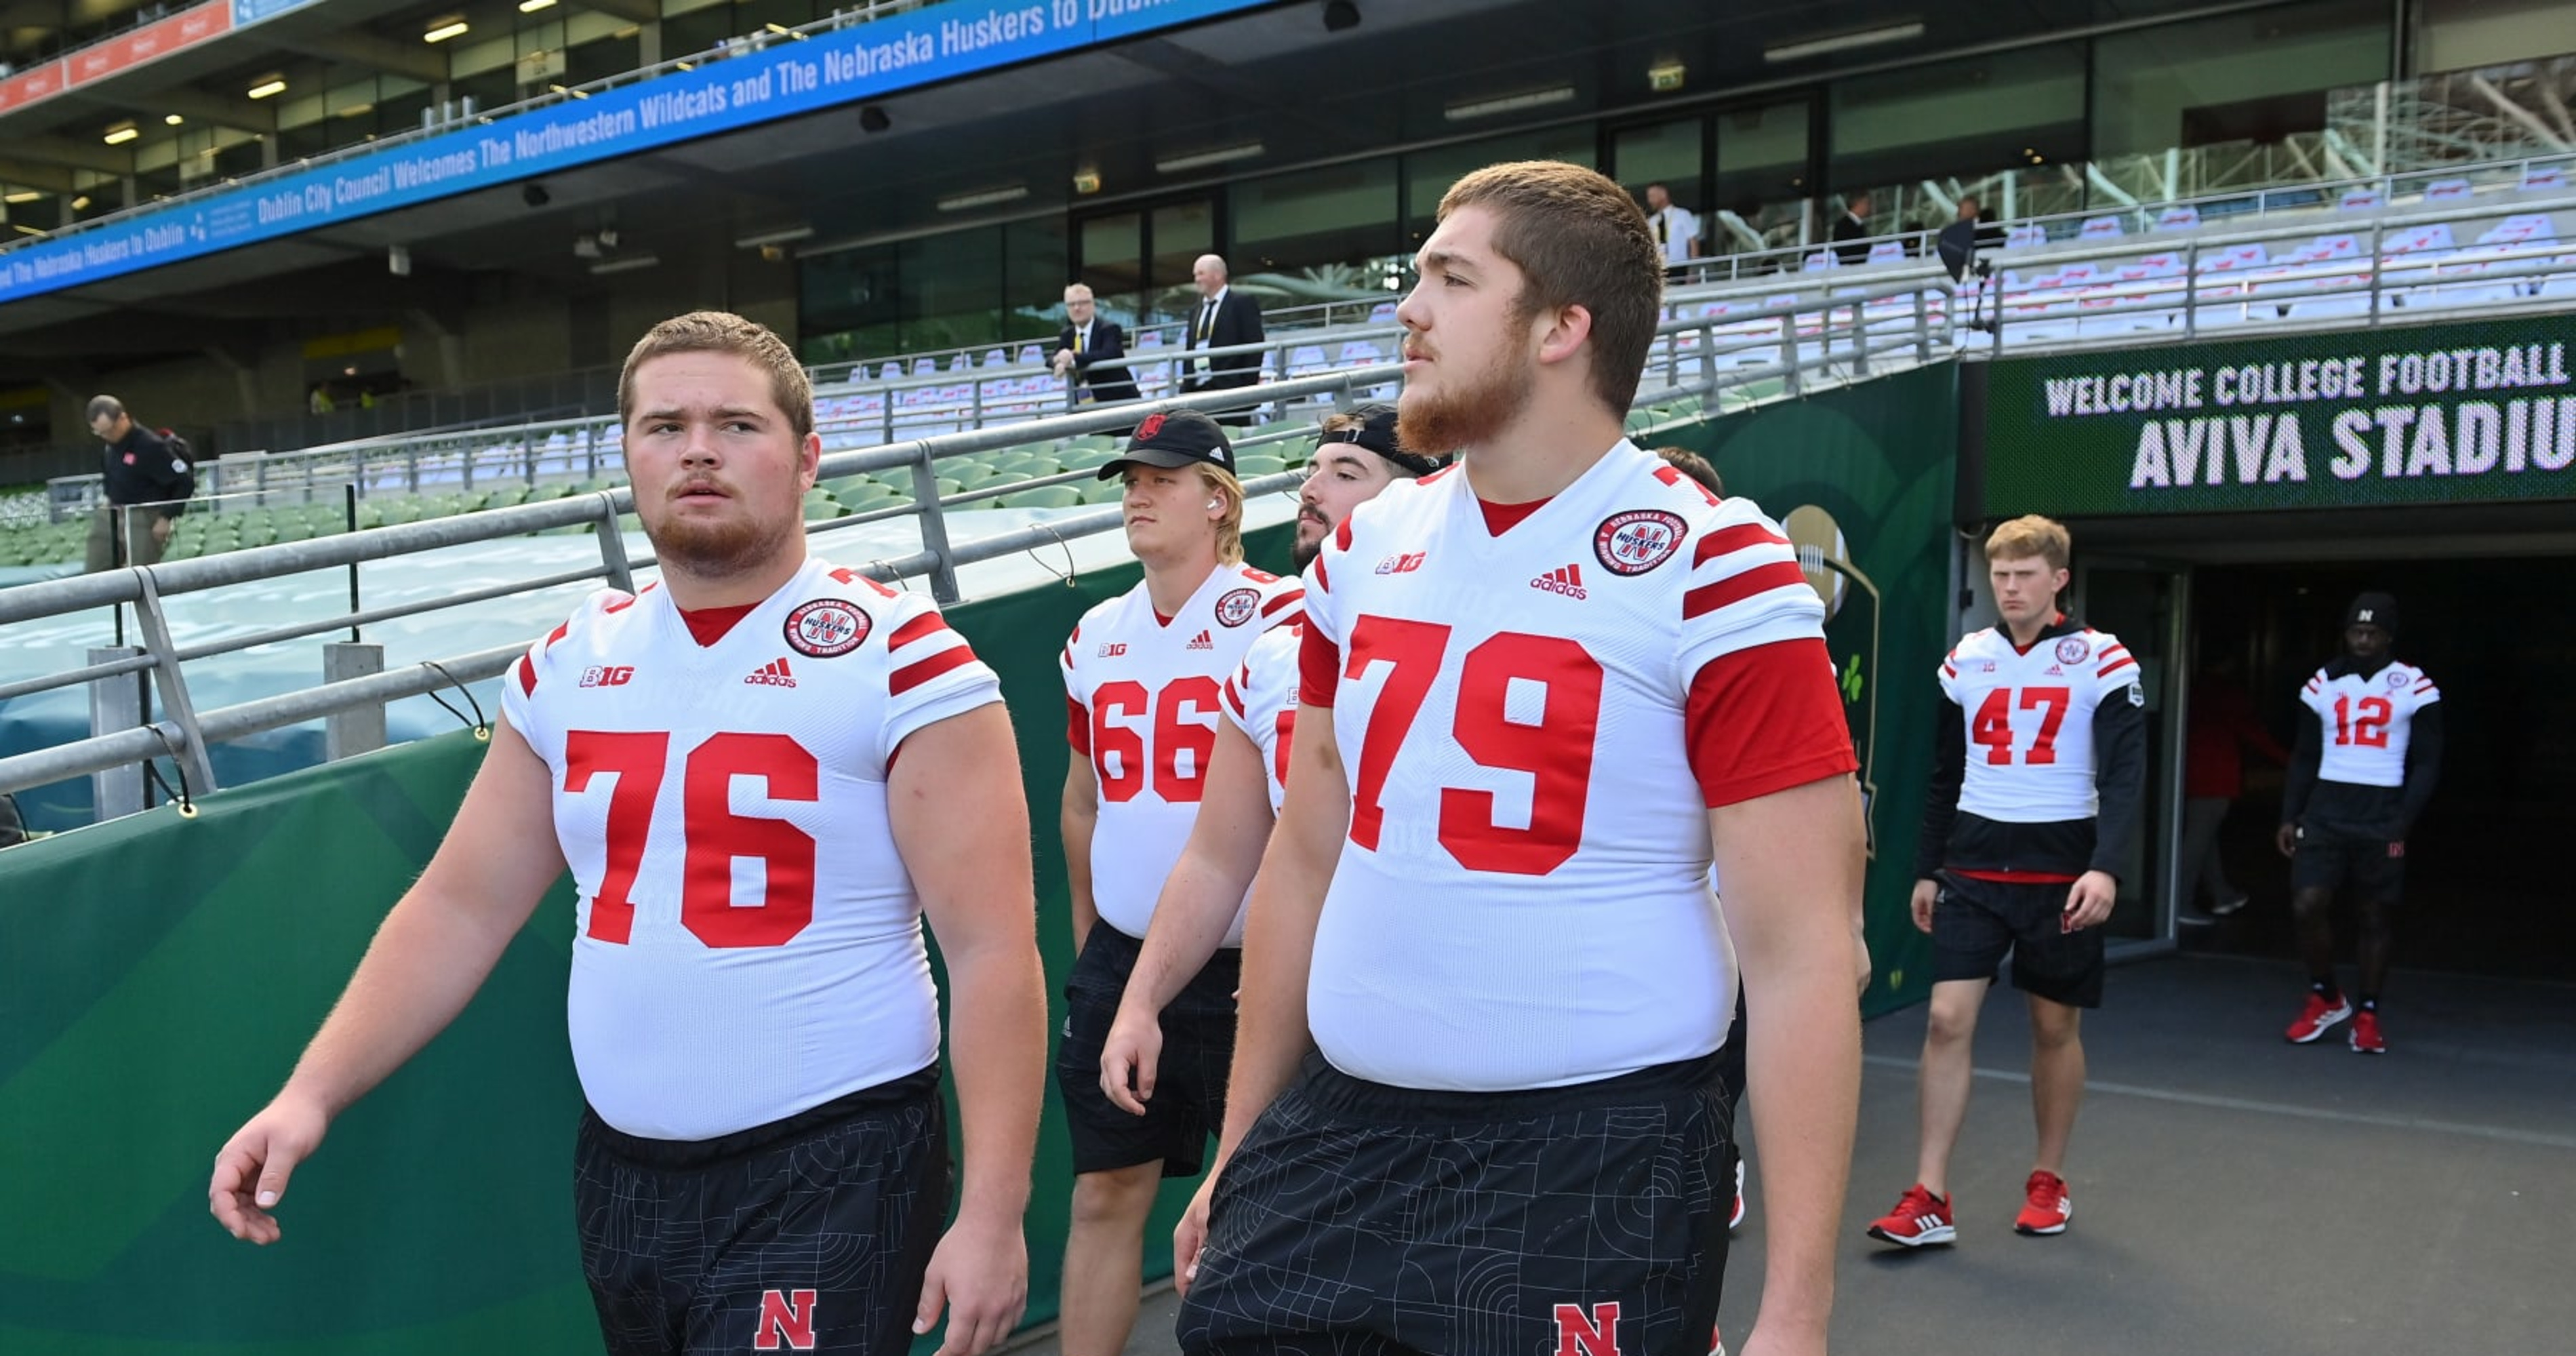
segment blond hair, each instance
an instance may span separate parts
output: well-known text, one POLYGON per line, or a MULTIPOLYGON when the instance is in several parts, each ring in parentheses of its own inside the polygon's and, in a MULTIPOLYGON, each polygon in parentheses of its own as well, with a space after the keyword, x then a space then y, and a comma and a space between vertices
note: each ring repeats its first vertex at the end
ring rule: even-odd
POLYGON ((1494 214, 1493 249, 1523 272, 1523 284, 1508 313, 1511 324, 1524 326, 1541 313, 1571 306, 1583 306, 1591 315, 1590 388, 1611 413, 1624 417, 1633 401, 1660 316, 1665 267, 1644 212, 1622 187, 1592 169, 1553 160, 1495 164, 1456 181, 1439 202, 1438 217, 1444 221, 1459 209, 1480 205, 1494 214))
POLYGON ((1220 564, 1238 564, 1244 557, 1241 535, 1245 504, 1244 490, 1237 476, 1222 468, 1204 462, 1193 464, 1204 486, 1224 500, 1224 512, 1217 522, 1216 551, 1220 564))
POLYGON ((667 319, 649 330, 628 354, 618 383, 618 410, 621 426, 633 418, 635 374, 643 364, 657 357, 686 353, 720 353, 742 358, 768 375, 773 400, 789 421, 799 442, 812 433, 815 420, 811 378, 788 345, 770 328, 729 312, 697 311, 667 319))
POLYGON ((1989 561, 2041 557, 2053 571, 2067 569, 2071 551, 2071 535, 2063 525, 2049 518, 2035 514, 2019 517, 1998 525, 1988 537, 1984 550, 1989 561))

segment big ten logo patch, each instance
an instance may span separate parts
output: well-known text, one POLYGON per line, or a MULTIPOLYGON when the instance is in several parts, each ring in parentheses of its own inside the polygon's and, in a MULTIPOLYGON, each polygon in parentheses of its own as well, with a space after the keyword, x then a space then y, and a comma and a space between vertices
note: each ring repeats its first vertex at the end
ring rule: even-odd
POLYGON ((632 680, 636 669, 632 666, 593 666, 585 669, 579 685, 584 688, 624 686, 632 680))

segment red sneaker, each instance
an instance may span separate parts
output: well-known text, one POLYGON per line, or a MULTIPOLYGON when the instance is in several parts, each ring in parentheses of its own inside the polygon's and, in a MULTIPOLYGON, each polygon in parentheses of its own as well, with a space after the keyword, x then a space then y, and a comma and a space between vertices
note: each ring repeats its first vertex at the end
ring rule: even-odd
POLYGON ((2353 1011, 2348 999, 2340 995, 2330 1002, 2312 989, 2299 1016, 2285 1031, 2286 1039, 2293 1043, 2311 1043, 2319 1039, 2333 1026, 2351 1016, 2353 1011))
POLYGON ((1908 1189, 1890 1212, 1868 1227, 1868 1235, 1879 1240, 1910 1248, 1951 1244, 1955 1242, 1955 1229, 1951 1201, 1934 1195, 1922 1185, 1916 1184, 1908 1189))
POLYGON ((2359 1054, 2386 1054, 2387 1049, 2376 1011, 2363 1009, 2354 1016, 2348 1035, 2350 1048, 2359 1054))
POLYGON ((2063 1178, 2044 1170, 2035 1170, 2026 1181, 2026 1204, 2016 1217, 2014 1228, 2021 1234, 2031 1236, 2049 1236, 2064 1233, 2072 1215, 2071 1198, 2063 1178))

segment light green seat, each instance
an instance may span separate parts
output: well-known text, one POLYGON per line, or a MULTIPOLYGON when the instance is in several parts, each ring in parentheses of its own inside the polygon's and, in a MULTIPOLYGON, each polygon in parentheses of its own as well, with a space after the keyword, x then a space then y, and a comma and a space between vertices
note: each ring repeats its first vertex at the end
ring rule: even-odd
POLYGON ((1277 455, 1264 453, 1244 453, 1237 457, 1237 474, 1242 478, 1270 474, 1285 470, 1287 466, 1285 459, 1277 455))
POLYGON ((1072 485, 1059 485, 1017 491, 1002 497, 1001 506, 1015 508, 1050 508, 1071 507, 1083 502, 1080 491, 1072 485))

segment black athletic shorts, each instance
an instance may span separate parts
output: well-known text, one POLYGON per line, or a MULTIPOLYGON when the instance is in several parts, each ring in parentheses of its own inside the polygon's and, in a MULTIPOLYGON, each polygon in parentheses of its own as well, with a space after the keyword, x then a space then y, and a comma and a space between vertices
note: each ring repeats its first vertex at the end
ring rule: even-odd
POLYGON ((1240 951, 1222 947, 1162 1013, 1163 1045, 1152 1095, 1141 1118, 1112 1104, 1100 1087, 1101 1057, 1122 997, 1141 950, 1141 942, 1106 923, 1095 922, 1064 989, 1069 1009, 1055 1063, 1056 1080, 1067 1111, 1076 1174, 1114 1170, 1160 1160, 1164 1178, 1196 1176, 1204 1167, 1210 1138, 1223 1128, 1226 1085, 1233 1057, 1240 951))
POLYGON ((2395 904, 2401 901, 2405 863, 2403 844, 2379 835, 2360 835, 2309 822, 2300 826, 2292 864, 2292 883, 2295 890, 2321 889, 2331 893, 2349 883, 2358 899, 2375 904, 2395 904))
POLYGON ((911 1327, 928 1262, 942 1230, 951 1185, 946 1118, 936 1066, 738 1134, 693 1143, 623 1135, 586 1110, 577 1137, 575 1199, 583 1259, 609 1356, 671 1356, 785 1350, 902 1356, 913 1344, 911 1327))
POLYGON ((1939 876, 1932 932, 1936 981, 1993 979, 2007 953, 2012 957, 2012 984, 2024 992, 2068 1006, 2098 1009, 2103 993, 2104 941, 2100 925, 2068 933, 2060 925, 2071 884, 2063 882, 2029 883, 1990 881, 1944 872, 1939 876))
POLYGON ((1262 1116, 1226 1165, 1211 1200, 1210 1234, 1178 1321, 1179 1345, 1190 1356, 1384 1356, 1617 1351, 1625 1356, 1706 1356, 1716 1324, 1734 1190, 1730 1111, 1712 1056, 1567 1088, 1491 1093, 1428 1092, 1364 1082, 1311 1055, 1304 1072, 1262 1116))

